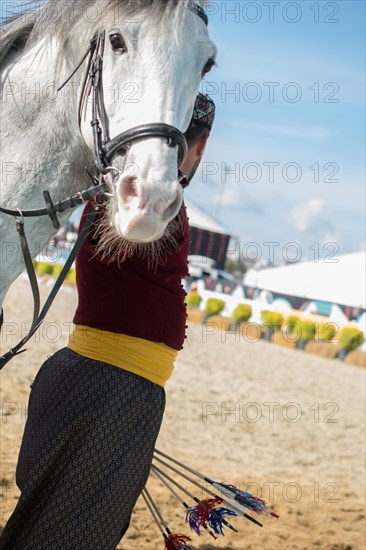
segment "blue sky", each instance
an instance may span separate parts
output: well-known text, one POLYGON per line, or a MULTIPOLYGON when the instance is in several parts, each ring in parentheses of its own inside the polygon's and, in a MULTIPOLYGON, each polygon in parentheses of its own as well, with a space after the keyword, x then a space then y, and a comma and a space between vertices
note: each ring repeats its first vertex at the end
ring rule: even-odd
MULTIPOLYGON (((301 246, 302 258, 313 259, 315 246, 323 257, 336 247, 341 254, 365 248, 364 212, 365 196, 365 56, 365 4, 363 0, 325 1, 255 1, 215 0, 207 3, 210 17, 210 32, 219 49, 218 65, 202 84, 202 91, 211 93, 217 105, 217 119, 202 165, 186 193, 187 198, 218 220, 237 237, 243 255, 252 249, 247 244, 253 242, 261 249, 263 258, 269 258, 269 246, 263 243, 278 243, 276 261, 284 260, 282 252, 289 243, 296 242, 301 246)), ((1 1, 2 6, 9 2, 1 1)))
POLYGON ((278 241, 276 261, 281 261, 283 248, 292 241, 300 244, 303 258, 313 259, 314 244, 319 243, 320 256, 327 256, 333 248, 325 245, 334 242, 340 253, 357 251, 365 247, 364 211, 365 197, 365 109, 364 105, 365 91, 365 5, 364 1, 312 2, 239 2, 227 0, 223 2, 209 2, 211 33, 219 49, 218 66, 203 84, 202 91, 212 92, 217 105, 217 120, 206 154, 204 163, 186 196, 203 208, 239 237, 243 254, 251 249, 247 243, 254 242, 261 247, 264 257, 268 257, 269 246, 262 243, 278 241), (226 174, 223 165, 239 170, 238 174, 226 174), (228 90, 236 90, 236 94, 228 94, 228 90))

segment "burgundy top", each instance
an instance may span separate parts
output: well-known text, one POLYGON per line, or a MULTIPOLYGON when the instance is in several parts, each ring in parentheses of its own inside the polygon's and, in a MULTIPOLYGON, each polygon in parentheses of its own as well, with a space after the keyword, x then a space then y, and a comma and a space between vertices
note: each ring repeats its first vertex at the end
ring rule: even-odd
MULTIPOLYGON (((186 308, 184 301, 186 294, 182 286, 182 279, 188 275, 188 266, 187 262, 190 242, 190 234, 185 204, 183 204, 179 214, 180 220, 178 234, 176 235, 177 249, 166 256, 163 264, 148 266, 148 260, 135 255, 121 263, 96 255, 89 235, 77 256, 76 262, 77 284, 79 303, 73 320, 76 324, 162 343, 176 350, 181 350, 185 338, 186 308)), ((90 212, 92 205, 87 203, 81 220, 80 229, 85 221, 85 215, 90 212)))

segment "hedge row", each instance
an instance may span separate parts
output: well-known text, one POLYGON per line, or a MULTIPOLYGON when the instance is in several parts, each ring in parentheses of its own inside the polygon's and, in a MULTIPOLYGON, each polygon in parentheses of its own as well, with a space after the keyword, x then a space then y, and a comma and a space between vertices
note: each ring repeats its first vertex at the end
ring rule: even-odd
MULTIPOLYGON (((267 340, 272 340, 274 334, 285 328, 285 332, 290 336, 292 341, 302 341, 304 346, 307 342, 315 341, 328 342, 334 339, 337 333, 336 325, 328 320, 328 322, 318 323, 310 319, 304 319, 294 316, 289 316, 286 321, 281 313, 272 311, 265 310, 261 312, 262 325, 262 329, 267 340)), ((342 328, 337 335, 337 343, 339 348, 349 351, 353 351, 360 347, 364 341, 364 333, 356 327, 347 326, 342 328)), ((225 304, 223 301, 215 298, 209 298, 206 303, 203 313, 203 322, 207 322, 208 319, 218 315, 223 311, 225 304)), ((248 321, 252 315, 252 309, 250 305, 244 304, 239 304, 232 313, 231 321, 234 326, 237 326, 248 321)), ((187 294, 186 301, 188 309, 197 309, 201 303, 202 299, 197 291, 192 291, 187 294)))
MULTIPOLYGON (((53 264, 45 262, 40 262, 34 261, 33 263, 35 268, 36 274, 41 277, 45 276, 56 279, 60 274, 62 270, 63 266, 57 264, 53 264)), ((71 268, 68 273, 65 280, 68 283, 74 285, 76 282, 76 273, 74 268, 71 268)))

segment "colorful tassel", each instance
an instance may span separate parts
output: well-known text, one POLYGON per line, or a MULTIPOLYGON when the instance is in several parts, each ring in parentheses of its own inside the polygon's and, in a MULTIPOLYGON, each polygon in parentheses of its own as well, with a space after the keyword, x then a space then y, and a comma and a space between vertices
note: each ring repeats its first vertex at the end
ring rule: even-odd
POLYGON ((236 513, 226 508, 215 508, 222 503, 222 500, 217 498, 212 498, 210 499, 202 500, 195 506, 189 509, 186 516, 186 522, 195 533, 201 536, 202 534, 200 527, 207 527, 208 524, 213 529, 216 534, 224 535, 223 528, 223 524, 224 516, 230 515, 236 517, 236 513))
POLYGON ((232 492, 235 496, 235 500, 247 508, 258 513, 259 514, 263 512, 267 513, 272 516, 278 518, 279 516, 273 512, 269 511, 264 500, 249 493, 241 491, 234 486, 221 483, 219 485, 232 492))
POLYGON ((202 523, 198 508, 198 506, 194 506, 194 507, 189 508, 186 515, 186 523, 188 523, 191 530, 195 532, 198 536, 202 535, 200 528, 202 525, 202 523))
POLYGON ((185 544, 188 542, 192 540, 188 537, 184 535, 180 534, 172 534, 166 538, 165 543, 166 550, 191 550, 191 548, 185 544))
POLYGON ((224 536, 223 528, 224 516, 237 516, 237 514, 233 511, 223 507, 214 509, 210 512, 208 525, 214 530, 215 534, 224 536))
POLYGON ((222 503, 221 499, 212 498, 210 499, 202 500, 195 506, 189 509, 186 515, 186 523, 188 523, 191 529, 195 532, 201 537, 202 533, 200 529, 201 525, 206 527, 208 522, 210 513, 215 506, 222 503))

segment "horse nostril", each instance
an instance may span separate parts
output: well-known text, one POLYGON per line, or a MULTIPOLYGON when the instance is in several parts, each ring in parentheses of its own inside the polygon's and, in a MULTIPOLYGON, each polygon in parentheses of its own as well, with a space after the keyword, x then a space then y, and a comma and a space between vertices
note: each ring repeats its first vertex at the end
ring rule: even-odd
POLYGON ((182 196, 180 192, 178 190, 177 193, 176 197, 173 201, 165 210, 162 217, 163 221, 169 221, 175 217, 175 216, 179 211, 181 204, 182 200, 182 196))
POLYGON ((137 185, 136 187, 137 178, 132 176, 127 176, 129 177, 124 178, 122 182, 121 189, 121 194, 122 200, 126 203, 127 203, 133 199, 133 198, 138 196, 137 185))

